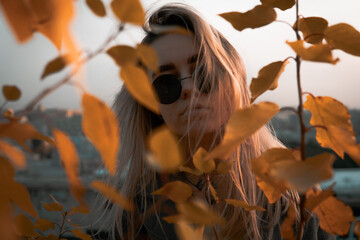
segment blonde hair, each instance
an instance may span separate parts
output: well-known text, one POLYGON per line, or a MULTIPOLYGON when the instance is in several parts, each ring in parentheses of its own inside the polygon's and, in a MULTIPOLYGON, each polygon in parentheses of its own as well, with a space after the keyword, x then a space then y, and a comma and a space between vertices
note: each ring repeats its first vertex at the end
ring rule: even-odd
MULTIPOLYGON (((119 188, 124 195, 131 199, 137 198, 140 205, 134 212, 126 212, 121 208, 103 200, 100 208, 102 213, 101 219, 107 219, 108 222, 103 221, 104 226, 109 225, 114 239, 117 231, 122 238, 134 239, 137 234, 137 221, 142 225, 145 219, 139 219, 145 209, 150 208, 149 193, 157 189, 157 173, 145 162, 146 146, 145 139, 151 130, 163 123, 159 117, 136 102, 124 86, 115 99, 114 108, 120 123, 121 133, 121 143, 118 166, 116 177, 109 180, 113 186, 119 188), (126 223, 127 233, 124 237, 123 227, 126 223)), ((168 4, 153 12, 144 28, 147 34, 142 43, 150 44, 161 35, 153 33, 151 29, 152 25, 175 25, 183 27, 192 33, 199 46, 198 60, 193 84, 200 86, 200 92, 208 85, 219 92, 219 107, 228 106, 229 115, 239 108, 246 108, 250 106, 250 95, 247 87, 245 70, 241 58, 233 46, 214 28, 209 24, 194 10, 187 6, 178 4, 168 4), (200 78, 204 82, 197 82, 200 78)), ((264 213, 257 211, 246 211, 241 208, 235 208, 230 205, 223 205, 221 212, 227 220, 227 224, 222 228, 220 233, 223 239, 271 239, 274 226, 279 223, 281 214, 287 209, 289 197, 297 198, 297 194, 293 192, 286 192, 280 201, 270 204, 261 190, 257 187, 254 175, 251 170, 250 159, 257 158, 267 149, 274 147, 282 147, 281 143, 274 137, 268 129, 264 127, 235 149, 230 158, 235 162, 229 174, 217 176, 215 184, 224 184, 228 186, 220 188, 226 191, 219 191, 220 198, 231 198, 245 200, 248 204, 261 206, 268 210, 264 213)), ((216 132, 216 137, 222 138, 224 127, 216 132)))

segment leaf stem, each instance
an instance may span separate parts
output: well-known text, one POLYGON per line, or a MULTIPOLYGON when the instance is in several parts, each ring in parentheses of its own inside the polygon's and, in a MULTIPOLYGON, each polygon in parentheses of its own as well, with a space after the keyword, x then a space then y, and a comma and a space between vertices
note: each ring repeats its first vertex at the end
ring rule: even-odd
POLYGON ((324 128, 322 129, 327 130, 327 127, 326 127, 322 125, 313 125, 311 126, 307 128, 306 127, 306 132, 307 132, 315 128, 324 128))
MULTIPOLYGON (((206 198, 209 205, 209 206, 211 205, 211 201, 210 184, 211 184, 210 179, 210 175, 208 174, 206 174, 205 178, 206 182, 206 186, 205 193, 206 198)), ((211 225, 213 226, 214 233, 217 240, 220 240, 215 224, 211 225)))
POLYGON ((6 105, 8 103, 7 99, 1 106, 0 108, 0 112, 2 112, 2 110, 6 105))
POLYGON ((65 222, 68 212, 66 210, 63 215, 63 218, 61 226, 60 225, 58 240, 60 240, 62 238, 63 232, 62 232, 65 222))

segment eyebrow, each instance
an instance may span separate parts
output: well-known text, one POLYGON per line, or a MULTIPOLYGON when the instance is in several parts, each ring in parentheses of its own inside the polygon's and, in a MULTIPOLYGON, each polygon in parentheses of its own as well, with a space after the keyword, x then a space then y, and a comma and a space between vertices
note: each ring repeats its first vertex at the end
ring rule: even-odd
MULTIPOLYGON (((172 63, 168 63, 170 64, 166 64, 159 66, 159 70, 158 73, 164 72, 167 71, 176 69, 175 65, 172 63)), ((196 62, 198 58, 198 54, 196 54, 188 58, 187 62, 189 63, 187 64, 192 64, 196 62)), ((157 74, 153 73, 153 77, 157 74)))

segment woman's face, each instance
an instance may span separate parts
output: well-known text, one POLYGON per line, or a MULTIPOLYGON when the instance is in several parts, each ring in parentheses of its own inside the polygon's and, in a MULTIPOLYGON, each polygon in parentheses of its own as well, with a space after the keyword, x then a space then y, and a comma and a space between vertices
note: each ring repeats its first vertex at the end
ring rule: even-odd
POLYGON ((172 74, 177 76, 181 81, 181 88, 180 98, 169 104, 160 104, 160 111, 165 122, 172 131, 181 136, 188 136, 192 138, 209 134, 214 132, 220 128, 225 122, 229 118, 229 114, 225 105, 224 107, 219 99, 217 89, 206 94, 199 91, 194 85, 192 75, 195 68, 199 46, 194 40, 193 36, 180 34, 167 34, 156 39, 151 45, 158 54, 159 72, 150 77, 152 84, 156 78, 165 74, 172 74))

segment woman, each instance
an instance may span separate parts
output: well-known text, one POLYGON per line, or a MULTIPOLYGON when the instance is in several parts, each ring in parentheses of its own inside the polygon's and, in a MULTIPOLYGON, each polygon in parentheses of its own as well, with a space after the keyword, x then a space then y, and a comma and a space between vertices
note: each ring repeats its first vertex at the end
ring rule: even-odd
MULTIPOLYGON (((113 185, 121 187, 121 192, 131 199, 135 199, 137 209, 133 212, 127 212, 119 207, 107 205, 104 215, 110 219, 112 235, 116 238, 142 239, 177 239, 173 226, 162 220, 163 215, 171 215, 171 211, 153 210, 157 199, 150 194, 163 185, 157 172, 146 164, 146 145, 145 140, 152 130, 164 123, 178 136, 186 151, 186 162, 190 164, 193 155, 199 146, 209 151, 221 141, 224 133, 224 127, 231 114, 238 108, 246 108, 250 106, 250 97, 246 82, 246 74, 240 57, 234 48, 224 37, 193 10, 185 5, 165 5, 151 15, 145 28, 147 34, 142 42, 151 45, 159 56, 159 72, 155 73, 148 71, 151 82, 159 96, 161 116, 156 115, 137 103, 124 87, 117 96, 114 107, 120 122, 122 143, 119 157, 120 161, 116 179, 113 179, 113 185), (187 29, 189 34, 171 33, 155 34, 151 27, 158 26, 177 26, 187 29), (150 211, 154 214, 143 214, 150 211)), ((282 146, 265 127, 234 150, 230 157, 234 164, 229 174, 215 176, 212 180, 220 198, 233 198, 247 201, 251 205, 257 205, 265 208, 267 212, 248 211, 225 204, 219 206, 218 210, 226 219, 227 224, 220 229, 220 239, 281 239, 280 222, 286 212, 290 198, 297 200, 297 193, 288 192, 276 203, 270 205, 262 192, 257 186, 250 168, 250 159, 259 157, 262 152, 269 148, 282 146)), ((201 190, 204 185, 201 178, 190 174, 178 173, 171 176, 171 180, 179 179, 201 190)), ((308 239, 317 239, 318 223, 313 218, 304 232, 308 239)), ((174 204, 167 202, 166 205, 173 209, 174 204)))

